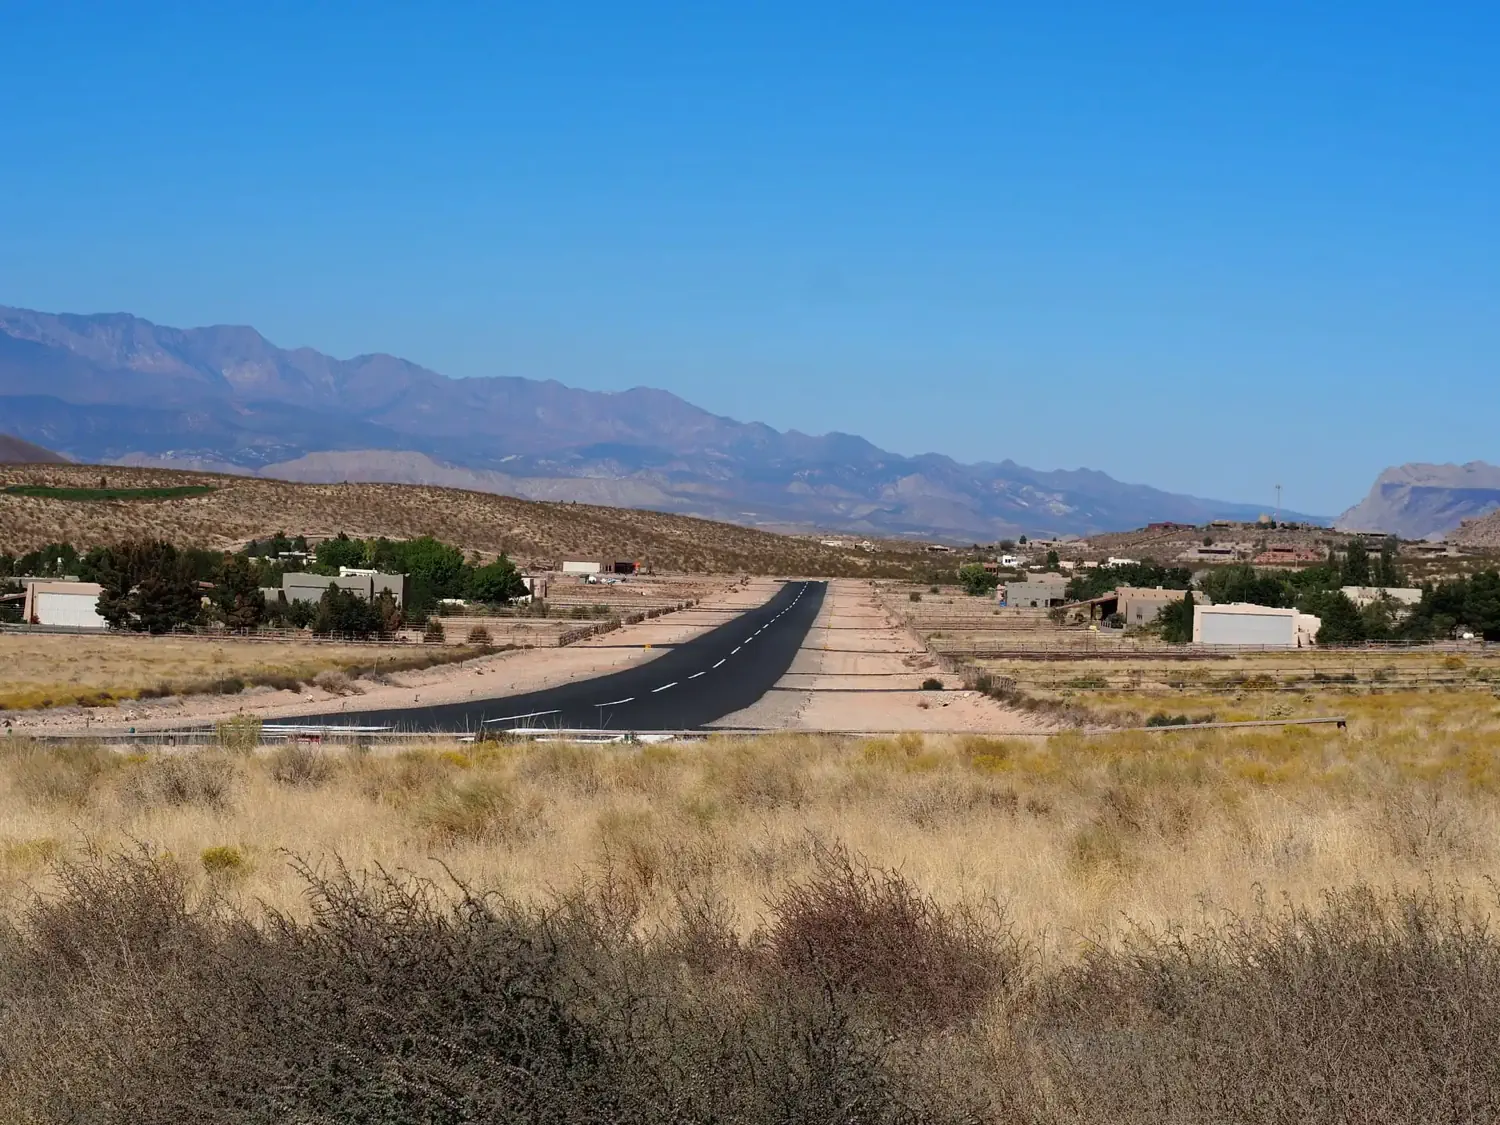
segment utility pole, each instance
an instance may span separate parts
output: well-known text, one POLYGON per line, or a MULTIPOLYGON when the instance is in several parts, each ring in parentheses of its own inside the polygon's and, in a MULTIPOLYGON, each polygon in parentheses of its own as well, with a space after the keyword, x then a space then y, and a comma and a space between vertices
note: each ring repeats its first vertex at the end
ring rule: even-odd
POLYGON ((1279 511, 1282 499, 1282 485, 1278 482, 1275 486, 1276 496, 1276 500, 1275 513, 1273 517, 1273 521, 1279 523, 1279 511))

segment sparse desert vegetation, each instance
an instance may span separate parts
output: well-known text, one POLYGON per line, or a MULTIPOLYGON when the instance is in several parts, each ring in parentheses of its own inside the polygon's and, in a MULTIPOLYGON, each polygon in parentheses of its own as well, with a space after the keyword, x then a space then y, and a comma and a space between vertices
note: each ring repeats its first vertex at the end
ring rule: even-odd
POLYGON ((6 532, 0 548, 19 554, 53 542, 70 542, 80 549, 142 537, 223 550, 285 530, 316 537, 347 534, 407 539, 428 535, 486 555, 505 554, 524 562, 576 557, 645 560, 658 570, 704 573, 782 573, 825 574, 904 573, 921 560, 916 554, 830 549, 813 541, 680 515, 579 504, 531 502, 494 494, 427 486, 383 484, 317 485, 179 471, 71 465, 0 466, 0 525, 6 532), (114 490, 167 490, 166 498, 81 500, 9 491, 96 490, 102 472, 114 490))
POLYGON ((75 706, 110 707, 123 701, 197 693, 232 694, 257 686, 297 689, 325 675, 385 674, 469 659, 485 651, 478 644, 441 650, 409 645, 370 646, 299 640, 275 641, 186 636, 54 635, 36 633, 0 636, 0 656, 6 671, 0 682, 0 712, 75 706))
POLYGON ((340 753, 307 746, 129 755, 84 742, 52 749, 15 737, 0 744, 0 868, 9 903, 0 957, 0 1099, 30 1121, 454 1120, 505 1113, 510 1120, 773 1120, 1131 1122, 1486 1120, 1500 1112, 1500 946, 1489 929, 1500 840, 1500 716, 1488 692, 1347 696, 1351 727, 1057 736, 1031 739, 767 737, 641 748, 435 743, 395 753, 340 753))

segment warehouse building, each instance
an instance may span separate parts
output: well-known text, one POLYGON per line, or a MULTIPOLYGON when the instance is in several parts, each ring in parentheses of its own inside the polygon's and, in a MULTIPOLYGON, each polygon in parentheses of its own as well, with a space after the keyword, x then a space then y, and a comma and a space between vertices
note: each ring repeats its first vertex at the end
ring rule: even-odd
POLYGON ((23 578, 24 594, 23 621, 33 624, 63 627, 99 629, 107 628, 107 622, 98 614, 97 603, 103 588, 98 584, 69 580, 23 578))
POLYGON ((1158 588, 1119 587, 1116 592, 1118 599, 1117 611, 1124 619, 1126 626, 1141 626, 1153 623, 1167 605, 1183 600, 1188 591, 1158 588))
POLYGON ((1021 582, 1010 583, 1003 587, 1004 597, 1003 605, 1013 608, 1048 608, 1064 604, 1068 580, 1065 576, 1056 574, 1036 574, 1021 582))
POLYGON ((1193 644, 1255 646, 1271 648, 1310 648, 1315 644, 1321 621, 1318 617, 1287 608, 1274 608, 1242 603, 1194 607, 1193 644))
POLYGON ((301 572, 283 573, 280 591, 287 601, 318 602, 331 586, 352 592, 368 601, 374 601, 383 593, 390 593, 398 606, 404 605, 406 596, 406 576, 380 573, 372 570, 358 570, 350 568, 342 568, 339 576, 318 575, 301 572))

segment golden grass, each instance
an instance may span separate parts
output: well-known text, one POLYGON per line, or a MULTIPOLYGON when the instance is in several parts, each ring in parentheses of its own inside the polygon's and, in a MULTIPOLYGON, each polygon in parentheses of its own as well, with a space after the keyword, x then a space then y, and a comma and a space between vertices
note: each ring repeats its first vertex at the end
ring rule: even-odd
MULTIPOLYGON (((343 531, 352 535, 406 538, 429 534, 473 552, 505 553, 524 562, 553 562, 567 557, 645 560, 659 570, 724 573, 854 574, 867 572, 874 560, 863 552, 828 549, 815 542, 687 516, 580 504, 531 502, 503 496, 442 487, 388 484, 303 484, 201 473, 110 467, 104 470, 112 486, 128 488, 212 485, 209 495, 166 500, 77 502, 0 493, 0 549, 20 554, 50 543, 68 541, 80 549, 142 535, 167 539, 179 545, 229 548, 282 531, 322 538, 343 531)), ((20 484, 86 487, 98 484, 99 466, 0 466, 0 486, 20 484)), ((911 558, 891 555, 891 559, 909 567, 911 558)))
MULTIPOLYGON (((207 691, 236 691, 246 683, 285 684, 312 682, 318 676, 427 653, 388 648, 315 642, 98 635, 0 634, 0 710, 23 710, 76 705, 102 708, 149 694, 158 696, 207 691)), ((471 650, 443 654, 461 658, 471 650)))
POLYGON ((840 843, 875 864, 899 870, 942 903, 998 898, 1025 934, 1065 957, 1124 920, 1167 924, 1211 907, 1248 911, 1261 893, 1313 904, 1324 890, 1367 883, 1391 888, 1438 880, 1477 887, 1500 862, 1500 719, 1489 694, 1352 698, 1350 731, 1319 727, 1210 732, 1069 734, 1034 740, 904 736, 873 741, 787 736, 632 749, 560 745, 456 747, 439 743, 399 753, 344 756, 292 747, 247 757, 205 753, 166 758, 92 750, 46 751, 15 739, 0 764, 0 886, 14 892, 90 840, 110 848, 143 841, 245 897, 297 912, 303 885, 288 866, 287 852, 310 860, 457 877, 530 899, 606 872, 663 917, 685 888, 716 887, 749 931, 769 898, 810 873, 819 846, 840 843))

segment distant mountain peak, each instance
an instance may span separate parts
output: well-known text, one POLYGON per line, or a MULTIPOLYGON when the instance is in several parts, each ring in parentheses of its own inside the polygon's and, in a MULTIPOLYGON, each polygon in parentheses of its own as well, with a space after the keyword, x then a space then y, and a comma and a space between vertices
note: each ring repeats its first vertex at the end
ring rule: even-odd
POLYGON ((1255 518, 1260 506, 1206 500, 1119 482, 1096 470, 1035 472, 1011 461, 966 466, 939 452, 906 457, 880 449, 861 436, 839 432, 811 435, 718 416, 661 389, 643 386, 608 394, 518 377, 451 379, 399 357, 373 352, 342 361, 309 348, 280 349, 248 325, 172 329, 123 313, 83 315, 0 308, 0 426, 84 460, 207 465, 315 479, 443 479, 534 498, 583 499, 701 515, 743 523, 973 541, 1030 533, 1084 534, 1135 527, 1154 520, 1201 522, 1216 518, 1255 518))
POLYGON ((1438 537, 1456 529, 1465 521, 1476 519, 1500 508, 1500 467, 1477 460, 1461 464, 1409 463, 1388 468, 1379 475, 1368 496, 1337 519, 1336 526, 1342 530, 1383 532, 1411 539, 1438 537))

